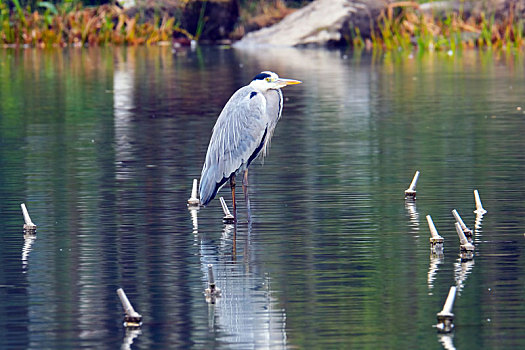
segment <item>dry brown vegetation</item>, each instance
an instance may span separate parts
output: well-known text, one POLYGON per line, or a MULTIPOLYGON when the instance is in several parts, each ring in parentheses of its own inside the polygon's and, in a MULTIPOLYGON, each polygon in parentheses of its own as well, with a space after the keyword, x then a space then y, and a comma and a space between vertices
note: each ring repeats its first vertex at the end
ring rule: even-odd
MULTIPOLYGON (((43 1, 38 11, 22 8, 16 0, 11 0, 15 7, 11 10, 5 1, 0 0, 0 45, 8 46, 63 47, 61 46, 108 45, 168 44, 176 37, 181 37, 191 40, 198 40, 206 22, 206 18, 202 16, 198 18, 197 29, 191 33, 181 26, 180 18, 169 15, 165 12, 151 16, 146 20, 140 18, 137 12, 133 17, 116 5, 104 5, 94 8, 85 8, 78 4, 67 3, 57 6, 43 1)), ((420 3, 413 1, 390 2, 373 23, 370 37, 366 38, 362 37, 359 28, 354 28, 348 44, 358 47, 381 48, 389 50, 402 48, 407 49, 415 47, 425 50, 440 49, 452 50, 477 47, 522 47, 524 43, 523 17, 516 14, 515 5, 510 1, 505 16, 487 15, 483 12, 471 13, 456 10, 443 13, 422 10, 420 3)), ((240 11, 240 17, 236 28, 229 36, 235 39, 242 37, 246 32, 276 23, 294 10, 287 7, 282 0, 244 1, 240 11)), ((173 1, 178 6, 186 6, 190 0, 173 1)))

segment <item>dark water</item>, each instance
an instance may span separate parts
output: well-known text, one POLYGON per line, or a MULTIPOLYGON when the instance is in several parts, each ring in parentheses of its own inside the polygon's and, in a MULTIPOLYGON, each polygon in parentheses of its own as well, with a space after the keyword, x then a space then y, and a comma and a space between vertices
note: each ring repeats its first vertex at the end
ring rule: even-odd
MULTIPOLYGON (((523 56, 510 53, 468 52, 450 57, 443 53, 376 55, 320 50, 262 49, 256 52, 209 48, 190 51, 156 47, 119 49, 0 50, 0 348, 11 349, 126 349, 248 349, 415 348, 436 349, 525 348, 525 88, 523 56), (249 82, 254 75, 267 68, 305 83, 284 89, 285 107, 264 166, 254 162, 250 172, 252 220, 248 223, 244 201, 239 202, 240 221, 236 228, 224 224, 218 199, 196 213, 187 209, 192 179, 199 176, 211 130, 221 108, 235 89, 249 82), (476 225, 474 260, 461 262, 451 209, 457 209, 468 226, 475 229, 473 189, 478 189, 487 213, 476 225), (456 330, 449 336, 438 335, 433 326, 451 285, 459 286, 454 309, 456 330), (123 312, 115 290, 122 287, 145 322, 140 330, 126 331, 122 326, 123 312), (445 239, 444 256, 432 257, 429 250, 428 213, 445 239), (222 295, 214 304, 207 303, 203 292, 207 285, 206 265, 212 262, 222 295), (36 238, 23 238, 20 204, 25 202, 38 229, 36 238), (406 204, 402 196, 416 170, 421 170, 415 205, 406 204)), ((228 188, 219 193, 231 202, 228 188)))

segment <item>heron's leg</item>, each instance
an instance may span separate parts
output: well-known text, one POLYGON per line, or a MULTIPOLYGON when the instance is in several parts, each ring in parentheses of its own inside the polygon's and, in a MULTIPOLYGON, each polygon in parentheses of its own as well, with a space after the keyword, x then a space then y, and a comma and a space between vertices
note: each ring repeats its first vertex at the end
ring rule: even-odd
POLYGON ((251 212, 249 196, 248 189, 248 170, 247 168, 244 172, 243 181, 243 190, 246 204, 248 217, 248 221, 251 221, 251 212))
POLYGON ((236 204, 235 195, 235 184, 236 186, 235 179, 235 174, 232 174, 230 178, 230 182, 232 195, 233 209, 233 213, 234 219, 236 222, 237 218, 236 204))
POLYGON ((247 168, 244 172, 243 181, 243 186, 246 186, 247 188, 248 184, 248 170, 247 168))

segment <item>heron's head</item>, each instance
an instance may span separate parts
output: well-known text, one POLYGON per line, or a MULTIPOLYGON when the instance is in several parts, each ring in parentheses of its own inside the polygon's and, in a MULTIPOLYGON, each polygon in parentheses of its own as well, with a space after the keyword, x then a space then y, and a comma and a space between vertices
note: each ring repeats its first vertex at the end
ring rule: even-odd
POLYGON ((288 85, 299 84, 303 82, 297 80, 280 78, 276 73, 269 71, 264 71, 255 76, 250 84, 254 88, 261 91, 266 91, 270 89, 278 89, 284 87, 288 85))

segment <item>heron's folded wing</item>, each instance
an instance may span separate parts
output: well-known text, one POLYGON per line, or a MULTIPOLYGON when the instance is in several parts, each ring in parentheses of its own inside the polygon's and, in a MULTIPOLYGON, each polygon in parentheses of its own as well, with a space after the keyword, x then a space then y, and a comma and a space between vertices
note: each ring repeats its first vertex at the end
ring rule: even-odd
POLYGON ((264 139, 267 133, 268 122, 266 114, 266 101, 263 95, 252 88, 247 86, 238 90, 229 100, 222 111, 215 124, 201 175, 200 189, 201 203, 205 204, 214 197, 218 190, 232 174, 248 166, 261 150, 264 144, 264 139))

